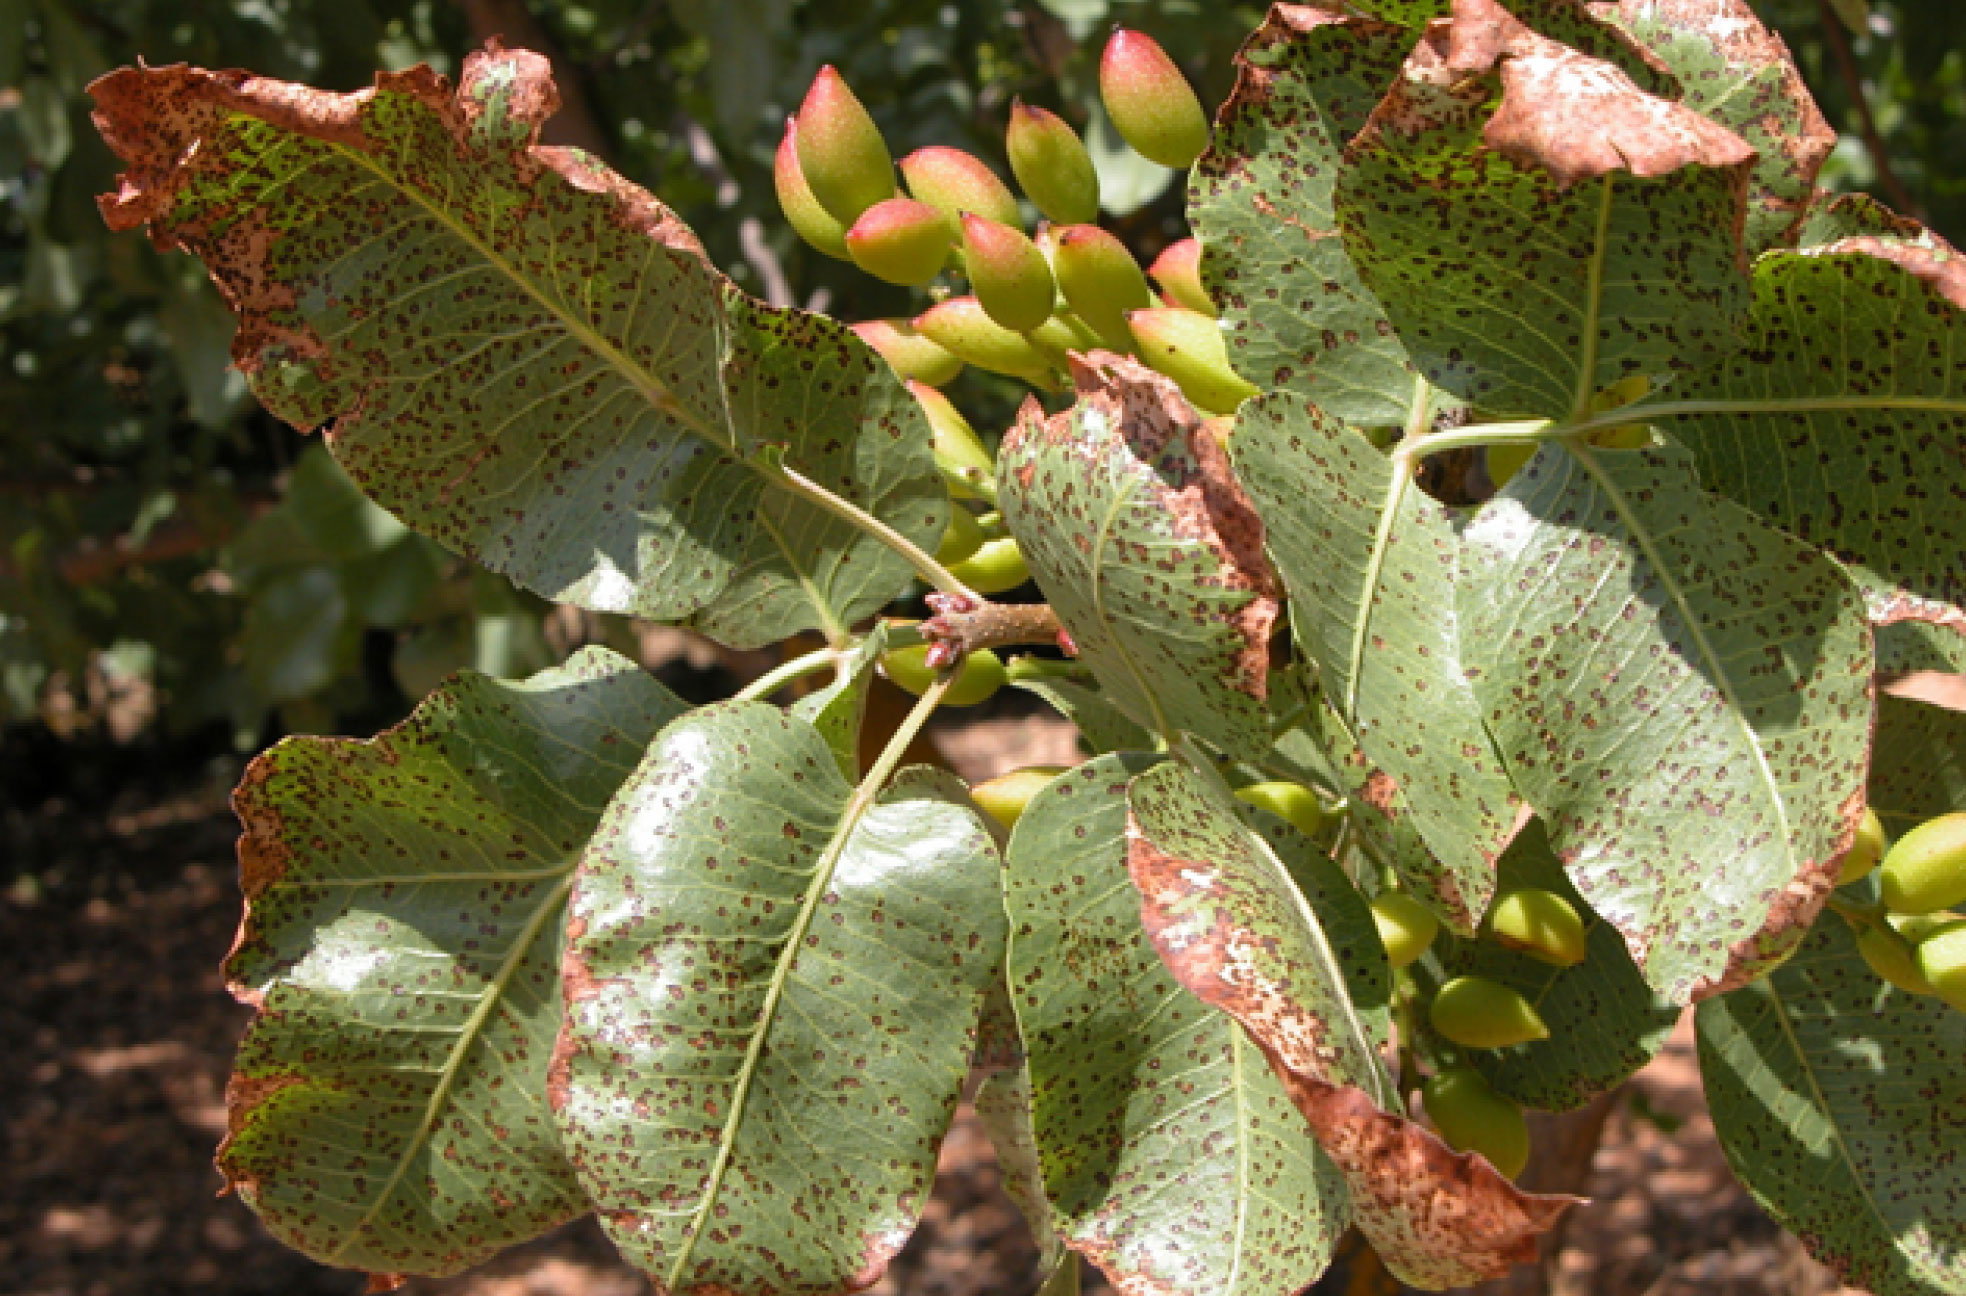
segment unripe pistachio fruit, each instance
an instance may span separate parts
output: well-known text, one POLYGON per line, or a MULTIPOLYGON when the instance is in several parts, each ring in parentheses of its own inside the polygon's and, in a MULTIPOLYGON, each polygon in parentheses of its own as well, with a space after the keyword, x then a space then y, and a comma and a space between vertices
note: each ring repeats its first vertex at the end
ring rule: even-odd
POLYGON ((1430 1020, 1435 1030, 1454 1043, 1473 1048, 1500 1048, 1549 1038, 1548 1028, 1534 1008, 1517 990, 1480 976, 1461 976, 1444 984, 1436 995, 1430 1009, 1430 1020))
POLYGON ((1031 799, 1057 777, 1067 771, 1063 766, 1033 766, 1016 770, 975 785, 969 791, 976 804, 1006 829, 1014 828, 1031 799))
POLYGON ((847 226, 827 210, 812 192, 800 168, 796 145, 796 119, 788 117, 785 132, 774 158, 774 185, 781 208, 788 222, 801 239, 820 252, 843 261, 851 260, 845 240, 847 226))
POLYGON ((1204 289, 1200 274, 1201 246, 1196 238, 1189 237, 1167 246, 1147 270, 1161 288, 1164 295, 1174 304, 1211 317, 1217 316, 1217 309, 1204 289))
POLYGON ((1217 321, 1210 316, 1180 307, 1132 310, 1126 318, 1139 355, 1152 368, 1175 381, 1189 401, 1206 414, 1232 413, 1243 401, 1258 394, 1260 390, 1236 374, 1228 360, 1225 341, 1217 321))
POLYGON ((1016 377, 1040 386, 1051 386, 1055 383, 1053 363, 1028 338, 993 321, 974 296, 950 297, 914 319, 915 328, 967 363, 988 371, 1016 377))
POLYGON ((951 509, 951 519, 935 555, 937 561, 945 564, 957 564, 972 556, 985 541, 984 533, 974 515, 964 508, 956 506, 951 509))
POLYGON ((915 151, 900 161, 900 169, 910 196, 941 211, 953 222, 964 214, 971 213, 1013 228, 1021 225, 1021 214, 1017 201, 1003 181, 981 160, 963 150, 935 145, 915 151))
POLYGON ((1012 171, 1020 187, 1047 219, 1064 224, 1087 223, 1097 220, 1099 205, 1099 183, 1096 169, 1080 137, 1065 121, 1043 108, 1028 106, 1019 99, 1013 101, 1005 144, 1012 171))
POLYGON ((955 239, 947 217, 928 205, 904 198, 891 198, 867 208, 846 234, 847 249, 855 265, 876 277, 905 287, 929 283, 942 269, 955 239))
POLYGON ((1105 230, 1093 225, 1083 224, 1054 229, 1053 267, 1058 285, 1071 308, 1111 349, 1130 352, 1134 343, 1126 322, 1127 312, 1150 307, 1154 301, 1143 272, 1123 243, 1105 230))
POLYGON ((1100 347, 1101 341, 1087 327, 1068 312, 1061 315, 1053 315, 1035 328, 1025 332, 1024 336, 1060 368, 1066 368, 1068 353, 1088 351, 1100 347))
POLYGON ((1141 33, 1121 28, 1114 31, 1102 55, 1099 73, 1100 94, 1116 131, 1135 151, 1163 166, 1185 170, 1208 148, 1209 126, 1201 104, 1182 73, 1156 41, 1141 33))
POLYGON ((1005 328, 1020 332, 1034 330, 1051 318, 1057 290, 1049 264, 1034 243, 1018 229, 975 215, 962 216, 962 231, 965 266, 975 295, 991 319, 1005 328))
POLYGON ((1838 880, 1838 886, 1851 884, 1867 876, 1877 864, 1889 844, 1886 833, 1873 808, 1867 807, 1849 850, 1842 862, 1838 880))
POLYGON ((1584 922, 1573 905, 1565 897, 1541 888, 1522 888, 1504 894, 1493 903, 1488 919, 1489 933, 1498 943, 1553 966, 1568 967, 1584 962, 1587 956, 1587 937, 1584 922))
POLYGON ((1907 914, 1925 914, 1966 902, 1966 813, 1952 813, 1931 819, 1906 832, 1885 854, 1880 871, 1883 901, 1891 911, 1907 914))
POLYGON ((954 379, 962 370, 963 362, 931 339, 919 333, 907 319, 878 319, 851 324, 851 329, 865 342, 880 354, 901 378, 920 382, 932 387, 939 387, 954 379))
POLYGON ((1933 995, 1937 992, 1919 969, 1913 945, 1901 935, 1887 928, 1866 926, 1856 932, 1855 943, 1865 962, 1880 979, 1897 988, 1917 995, 1933 995))
POLYGON ((1316 836, 1322 824, 1322 811, 1315 793, 1300 783, 1280 779, 1250 784, 1235 791, 1235 796, 1246 803, 1268 811, 1290 823, 1307 836, 1316 836))
POLYGON ((1509 482, 1534 455, 1538 447, 1535 442, 1508 442, 1490 445, 1484 448, 1486 467, 1490 480, 1498 490, 1509 482))
POLYGON ((1919 971, 1931 986, 1934 993, 1952 1007, 1966 1011, 1966 920, 1960 920, 1947 926, 1919 941, 1916 947, 1916 962, 1919 971))
POLYGON ((932 429, 934 461, 952 494, 961 499, 994 498, 994 462, 969 423, 942 393, 920 381, 910 380, 905 384, 922 406, 932 429))
MULTIPOLYGON (((960 707, 978 704, 994 695, 1006 681, 1005 668, 1000 658, 991 650, 980 649, 964 655, 953 685, 943 697, 943 705, 960 707)), ((929 644, 918 644, 892 650, 882 655, 881 664, 886 676, 899 687, 917 696, 925 694, 939 674, 926 664, 929 644)))
POLYGON ((1021 586, 1030 579, 1029 571, 1017 541, 1010 536, 985 541, 971 557, 950 566, 950 573, 972 590, 985 595, 1005 592, 1021 586))
POLYGON ((1371 910, 1378 933, 1394 971, 1409 966, 1425 954, 1438 934, 1439 920, 1422 902, 1403 892, 1387 891, 1371 901, 1371 910))
POLYGON ((800 168, 816 200, 838 220, 851 226, 869 207, 893 197, 896 191, 892 158, 880 131, 850 88, 830 64, 817 73, 797 114, 796 150, 800 168))
POLYGON ((1495 1091, 1479 1073, 1470 1068, 1453 1068, 1436 1075, 1423 1085, 1422 1096, 1426 1111, 1445 1142, 1457 1151, 1479 1153, 1507 1178, 1514 1179, 1526 1166, 1530 1151, 1530 1138, 1526 1119, 1519 1105, 1495 1091))
POLYGON ((1940 911, 1935 913, 1909 916, 1892 915, 1888 917, 1889 924, 1914 946, 1928 936, 1961 920, 1962 914, 1950 911, 1940 911))

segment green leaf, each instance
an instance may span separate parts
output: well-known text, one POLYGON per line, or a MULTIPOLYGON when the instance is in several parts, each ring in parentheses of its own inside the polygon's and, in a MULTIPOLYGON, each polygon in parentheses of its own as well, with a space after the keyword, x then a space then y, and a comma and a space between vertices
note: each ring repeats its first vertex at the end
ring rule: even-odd
POLYGON ((1302 397, 1274 393, 1243 406, 1231 444, 1238 474, 1262 517, 1270 552, 1289 589, 1296 640, 1318 665, 1324 691, 1382 778, 1360 790, 1388 819, 1409 821, 1440 863, 1422 889, 1457 930, 1472 931, 1494 890, 1493 865, 1513 830, 1517 802, 1483 730, 1482 713, 1462 667, 1468 651, 1453 594, 1465 561, 1445 511, 1419 491, 1366 438, 1332 420, 1302 397))
POLYGON ((1034 402, 1027 404, 998 452, 998 484, 1004 517, 1037 581, 1109 699, 1137 723, 1162 736, 1186 729, 1236 755, 1256 754, 1270 745, 1264 711, 1270 630, 1277 611, 1273 578, 1261 548, 1261 527, 1236 484, 1222 449, 1172 383, 1136 362, 1106 355, 1099 363, 1073 363, 1079 401, 1048 420, 1034 402))
POLYGON ((1959 618, 1966 596, 1966 478, 1960 471, 1959 445, 1966 432, 1966 384, 1959 357, 1966 355, 1966 285, 1958 258, 1909 242, 1864 237, 1803 254, 1771 253, 1755 266, 1753 307, 1739 354, 1674 387, 1671 401, 1644 412, 1694 451, 1707 487, 1744 504, 1805 541, 1828 549, 1851 566, 1879 621, 1909 615, 1959 618))
POLYGON ((1594 393, 1634 373, 1663 377, 1733 351, 1747 296, 1739 243, 1746 179, 1754 154, 1743 140, 1684 106, 1646 94, 1616 67, 1518 27, 1489 43, 1470 42, 1498 71, 1458 58, 1450 78, 1430 44, 1417 49, 1407 70, 1348 149, 1336 194, 1337 221, 1364 282, 1376 295, 1427 380, 1493 413, 1556 417, 1585 411, 1594 393))
POLYGON ((1278 6, 1241 49, 1236 88, 1219 113, 1214 145, 1197 165, 1188 213, 1203 247, 1203 284, 1221 310, 1231 363, 1261 387, 1303 392, 1333 416, 1363 426, 1403 424, 1416 389, 1412 369, 1378 302, 1359 280, 1344 241, 1338 238, 1332 200, 1342 149, 1392 82, 1415 38, 1412 31, 1306 6, 1278 6))
POLYGON ((240 853, 248 913, 225 973, 235 995, 258 1008, 228 1089, 229 1133, 217 1157, 222 1172, 278 1238, 323 1261, 384 1272, 452 1273, 587 1210, 544 1104, 548 1056, 562 1014, 558 980, 564 907, 575 863, 607 802, 651 739, 684 705, 626 659, 593 647, 521 684, 463 675, 426 700, 404 725, 370 740, 287 739, 251 764, 234 801, 245 827, 240 853))
POLYGON ((1792 240, 1812 196, 1815 178, 1837 137, 1818 109, 1781 38, 1765 28, 1745 0, 1660 5, 1656 0, 1620 0, 1608 17, 1674 72, 1686 106, 1737 133, 1757 154, 1748 189, 1743 245, 1750 256, 1792 240))
POLYGON ((1701 1005, 1696 1016, 1701 1071, 1715 1128, 1730 1165, 1761 1205, 1847 1283, 1882 1296, 1929 1296, 1966 1291, 1966 1219, 1959 1213, 1955 1169, 1966 1153, 1965 1015, 1937 1000, 1889 988, 1867 967, 1843 921, 1821 921, 1792 959, 1763 980, 1701 1005))
POLYGON ((833 749, 815 728, 764 703, 734 702, 706 708, 668 728, 611 804, 583 860, 568 916, 567 1016, 548 1086, 567 1152, 610 1237, 666 1291, 848 1291, 873 1283, 916 1224, 967 1071, 983 997, 1000 976, 1005 934, 996 848, 951 776, 906 773, 874 804, 874 777, 854 789, 841 775, 833 749))
POLYGON ((1868 788, 1869 802, 1893 839, 1927 819, 1966 810, 1966 713, 1883 694, 1878 697, 1875 736, 1868 788))
POLYGON ((993 1146, 1004 1192, 1019 1207, 1038 1246, 1041 1273, 1054 1276, 1063 1265, 1077 1265, 1076 1255, 1067 1248, 1045 1192, 1040 1153, 1034 1121, 1032 1081, 1027 1061, 1020 1058, 1017 1064, 991 1073, 981 1082, 974 1099, 974 1109, 993 1146))
POLYGON ((1093 755, 1119 751, 1148 751, 1155 746, 1154 736, 1130 718, 1095 688, 1069 680, 1043 677, 1011 680, 1013 684, 1043 699, 1078 728, 1081 739, 1093 755))
POLYGON ((1200 1004, 1174 981, 1141 931, 1139 897, 1126 874, 1127 783, 1158 758, 1109 754, 1076 768, 1035 796, 1014 831, 1007 853, 1006 901, 1012 926, 1009 966, 1014 1001, 1030 1055, 1035 1130, 1046 1190, 1067 1243, 1099 1264, 1121 1289, 1288 1294, 1302 1290, 1322 1273, 1347 1219, 1344 1188, 1260 1052, 1233 1020, 1200 1004))
POLYGON ((788 713, 812 725, 823 736, 834 753, 842 775, 851 781, 859 778, 860 740, 867 705, 868 691, 875 665, 886 648, 886 622, 878 621, 867 635, 857 640, 836 667, 834 676, 827 684, 790 704, 788 713))
MULTIPOLYGON (((1142 897, 1141 913, 1148 936, 1175 979, 1196 996, 1236 1018, 1263 1052, 1349 1188, 1355 1222, 1396 1277, 1415 1287, 1441 1289, 1499 1276, 1535 1255, 1536 1237, 1553 1225, 1572 1199, 1524 1195, 1478 1156, 1452 1153, 1432 1132, 1402 1116, 1403 1107, 1376 1054, 1380 1039, 1371 1017, 1352 999, 1342 967, 1344 941, 1336 909, 1314 910, 1269 847, 1240 824, 1225 791, 1213 790, 1197 772, 1172 761, 1136 776, 1128 787, 1127 868, 1142 897)), ((1377 936, 1360 932, 1350 940, 1377 946, 1377 936)))
POLYGON ((1540 822, 1529 824, 1499 861, 1499 888, 1504 892, 1532 886, 1561 894, 1577 906, 1587 923, 1587 960, 1561 969, 1507 948, 1492 939, 1465 940, 1446 938, 1436 946, 1447 975, 1478 974, 1520 991, 1549 1026, 1551 1038, 1498 1050, 1472 1050, 1465 1056, 1497 1090, 1522 1103, 1549 1111, 1567 1111, 1612 1088, 1649 1061, 1663 1044, 1679 1016, 1679 1009, 1659 999, 1646 985, 1617 930, 1589 911, 1552 852, 1540 822))
POLYGON ((234 354, 263 402, 303 430, 331 423, 330 447, 362 489, 414 528, 549 597, 600 610, 696 623, 726 643, 750 647, 812 627, 836 635, 907 587, 908 564, 778 467, 780 462, 932 550, 947 521, 946 495, 932 467, 926 418, 885 364, 838 323, 750 300, 704 262, 694 236, 650 196, 579 152, 535 147, 538 125, 556 98, 540 55, 495 49, 472 56, 456 93, 426 69, 379 76, 375 89, 346 97, 181 67, 124 69, 95 87, 106 134, 131 167, 107 217, 117 229, 148 223, 155 239, 202 256, 242 318, 234 354))
POLYGON ((333 568, 312 564, 280 572, 252 589, 238 646, 247 688, 262 704, 300 699, 331 683, 356 653, 355 628, 346 624, 347 604, 333 568))
POLYGON ((1466 527, 1460 608, 1474 688, 1513 783, 1547 823, 1552 845, 1585 900, 1622 932, 1649 984, 1680 1004, 1744 981, 1797 941, 1834 882, 1835 864, 1861 816, 1870 716, 1871 642, 1858 595, 1835 562, 1699 487, 1690 454, 1677 448, 1609 451, 1548 445, 1466 527))

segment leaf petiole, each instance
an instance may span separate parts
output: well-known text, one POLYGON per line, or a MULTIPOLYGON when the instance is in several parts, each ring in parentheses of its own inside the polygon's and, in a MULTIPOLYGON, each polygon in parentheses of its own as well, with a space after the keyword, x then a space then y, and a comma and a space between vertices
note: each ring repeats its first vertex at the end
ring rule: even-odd
POLYGON ((763 674, 735 694, 733 700, 743 701, 762 700, 786 685, 824 668, 832 668, 836 673, 845 656, 843 652, 830 647, 811 652, 784 662, 763 674))
POLYGON ((965 585, 931 555, 890 526, 855 504, 781 462, 774 465, 777 473, 790 489, 837 516, 875 537, 906 559, 926 581, 942 592, 980 603, 985 600, 965 585))

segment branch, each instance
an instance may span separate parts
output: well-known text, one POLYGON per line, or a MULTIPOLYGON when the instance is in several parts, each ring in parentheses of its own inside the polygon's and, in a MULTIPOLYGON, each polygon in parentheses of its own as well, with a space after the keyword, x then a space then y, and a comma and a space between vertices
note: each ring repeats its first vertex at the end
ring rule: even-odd
POLYGON ((957 595, 931 594, 926 599, 937 614, 916 628, 932 646, 928 664, 938 667, 959 660, 963 654, 983 649, 1022 644, 1055 644, 1074 656, 1076 651, 1068 633, 1049 604, 998 604, 957 595))
POLYGON ((1891 165, 1888 150, 1877 127, 1857 65, 1840 21, 1832 7, 1831 0, 1819 0, 1820 17, 1825 37, 1837 64, 1841 79, 1858 115, 1860 131, 1880 184, 1897 211, 1924 221, 1923 209, 1897 177, 1891 165))

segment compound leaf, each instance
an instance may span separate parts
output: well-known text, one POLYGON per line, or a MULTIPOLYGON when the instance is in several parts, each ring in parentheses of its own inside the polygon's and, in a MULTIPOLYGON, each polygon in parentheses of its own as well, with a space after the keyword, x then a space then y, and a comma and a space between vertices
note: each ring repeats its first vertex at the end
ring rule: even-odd
POLYGON ((562 1011, 558 977, 563 918, 575 864, 608 801, 659 729, 685 707, 627 659, 590 647, 564 665, 517 684, 464 673, 425 700, 404 724, 369 741, 290 738, 252 762, 235 797, 247 915, 225 971, 234 994, 260 1011, 243 1042, 228 1093, 229 1132, 217 1159, 228 1181, 282 1240, 325 1262, 385 1272, 450 1273, 587 1210, 544 1101, 548 1058, 562 1011))
POLYGON ((583 858, 569 909, 565 1020, 547 1087, 571 1162, 615 1243, 667 1293, 856 1290, 876 1280, 913 1229, 966 1074, 984 996, 1001 974, 1004 934, 998 859, 989 835, 948 776, 905 772, 878 802, 847 783, 828 741, 810 725, 764 703, 734 702, 706 708, 668 728, 610 805, 583 858))

